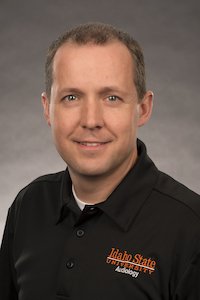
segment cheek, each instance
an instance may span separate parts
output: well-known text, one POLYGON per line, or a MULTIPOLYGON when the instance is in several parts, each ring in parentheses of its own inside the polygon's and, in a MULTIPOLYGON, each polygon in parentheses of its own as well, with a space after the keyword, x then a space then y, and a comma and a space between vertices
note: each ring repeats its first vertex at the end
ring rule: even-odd
POLYGON ((122 113, 116 113, 111 115, 106 119, 109 120, 108 126, 115 136, 121 137, 123 139, 129 138, 134 135, 134 134, 137 130, 138 124, 138 114, 133 112, 129 110, 127 110, 122 113))
POLYGON ((67 136, 71 135, 74 131, 76 127, 77 121, 75 116, 68 111, 62 109, 57 111, 55 110, 53 111, 51 117, 52 131, 54 132, 54 136, 57 135, 58 137, 67 136))

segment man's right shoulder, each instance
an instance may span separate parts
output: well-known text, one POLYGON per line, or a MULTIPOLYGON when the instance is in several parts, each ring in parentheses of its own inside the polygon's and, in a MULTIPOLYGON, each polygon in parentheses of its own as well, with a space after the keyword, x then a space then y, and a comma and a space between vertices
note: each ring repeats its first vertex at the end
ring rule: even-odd
POLYGON ((63 171, 59 172, 50 174, 43 175, 37 178, 28 184, 25 188, 33 184, 37 183, 52 182, 57 182, 62 181, 63 175, 65 171, 63 171))
POLYGON ((47 174, 39 177, 32 181, 22 189, 20 190, 13 203, 12 206, 19 206, 24 198, 35 198, 34 195, 38 195, 38 193, 45 193, 45 189, 46 191, 48 190, 50 194, 54 190, 60 190, 61 183, 64 175, 65 171, 55 173, 49 174, 47 174))
POLYGON ((63 177, 64 171, 59 172, 50 174, 43 175, 37 178, 32 181, 26 186, 21 190, 20 191, 18 195, 21 193, 23 193, 28 189, 36 188, 40 186, 42 186, 46 184, 51 183, 61 182, 63 177))

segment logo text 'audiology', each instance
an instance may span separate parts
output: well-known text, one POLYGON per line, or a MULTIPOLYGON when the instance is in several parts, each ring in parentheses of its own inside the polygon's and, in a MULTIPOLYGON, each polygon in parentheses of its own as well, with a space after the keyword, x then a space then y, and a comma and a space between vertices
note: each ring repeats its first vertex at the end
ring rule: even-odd
POLYGON ((151 275, 155 270, 156 262, 150 258, 146 258, 142 255, 137 253, 133 256, 132 254, 128 254, 127 251, 121 252, 120 251, 120 250, 116 248, 112 248, 110 253, 106 260, 106 263, 118 266, 115 270, 115 271, 131 275, 131 276, 136 278, 138 276, 139 272, 143 272, 151 275))

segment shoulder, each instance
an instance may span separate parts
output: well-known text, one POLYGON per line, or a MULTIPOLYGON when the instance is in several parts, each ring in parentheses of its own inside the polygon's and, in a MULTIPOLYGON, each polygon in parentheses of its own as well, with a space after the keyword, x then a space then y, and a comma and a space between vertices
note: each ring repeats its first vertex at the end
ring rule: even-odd
POLYGON ((34 202, 34 206, 40 204, 40 205, 48 199, 50 200, 56 196, 56 199, 60 194, 60 189, 64 173, 64 171, 56 173, 44 175, 37 178, 31 182, 21 190, 20 191, 16 197, 10 208, 13 212, 15 215, 19 210, 22 204, 26 203, 26 206, 32 207, 31 206, 34 202))
POLYGON ((37 178, 31 182, 28 186, 31 185, 39 183, 52 182, 57 182, 62 181, 62 176, 63 178, 64 171, 59 172, 50 174, 48 174, 44 175, 37 178))
POLYGON ((189 209, 190 210, 200 218, 200 196, 185 186, 168 175, 164 173, 159 171, 159 173, 158 178, 154 187, 154 190, 158 192, 161 195, 169 200, 170 198, 180 209, 180 207, 184 207, 188 210, 189 209))
POLYGON ((20 191, 17 196, 16 198, 18 198, 22 196, 24 196, 25 193, 29 191, 33 191, 39 189, 45 188, 45 186, 50 186, 54 183, 56 183, 60 184, 62 180, 64 172, 65 171, 60 172, 51 174, 44 175, 37 178, 31 182, 21 190, 20 191))

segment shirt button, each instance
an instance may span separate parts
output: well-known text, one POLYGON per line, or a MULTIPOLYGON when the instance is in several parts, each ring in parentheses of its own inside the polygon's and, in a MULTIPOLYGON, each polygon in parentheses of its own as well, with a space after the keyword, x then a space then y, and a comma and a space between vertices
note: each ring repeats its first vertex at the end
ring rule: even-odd
POLYGON ((84 235, 84 231, 80 229, 80 230, 77 231, 77 235, 78 237, 82 237, 84 235))
POLYGON ((73 261, 68 261, 66 265, 67 265, 67 269, 68 267, 69 269, 73 267, 74 265, 73 261))

